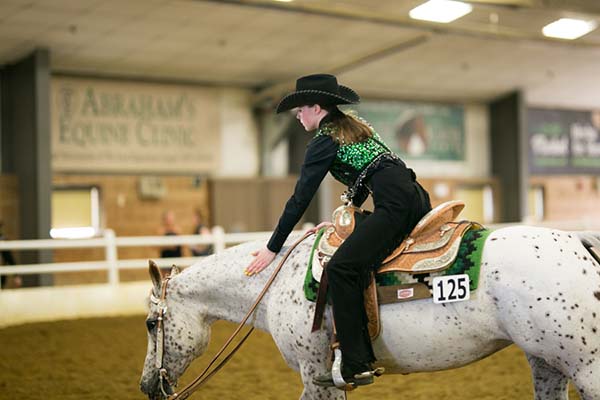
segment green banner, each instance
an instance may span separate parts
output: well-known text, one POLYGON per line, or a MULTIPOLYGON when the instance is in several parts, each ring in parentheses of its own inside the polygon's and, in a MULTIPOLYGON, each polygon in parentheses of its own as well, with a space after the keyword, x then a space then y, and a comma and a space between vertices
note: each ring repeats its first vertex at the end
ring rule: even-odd
POLYGON ((529 151, 529 166, 531 173, 544 174, 600 173, 600 112, 540 109, 528 109, 529 151))
POLYGON ((386 101, 366 101, 358 105, 349 107, 369 122, 382 137, 391 149, 403 158, 408 160, 413 159, 451 161, 465 161, 465 143, 464 110, 462 106, 386 101))

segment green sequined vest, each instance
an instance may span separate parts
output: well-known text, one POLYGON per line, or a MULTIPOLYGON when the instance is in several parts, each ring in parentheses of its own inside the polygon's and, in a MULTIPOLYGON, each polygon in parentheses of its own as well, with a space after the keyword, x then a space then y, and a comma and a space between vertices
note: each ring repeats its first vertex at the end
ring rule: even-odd
MULTIPOLYGON (((348 143, 350 144, 340 143, 336 156, 330 171, 335 179, 348 186, 352 185, 362 170, 367 166, 378 156, 383 153, 389 152, 389 150, 382 141, 379 135, 373 129, 373 136, 362 142, 348 143)), ((334 137, 336 128, 334 124, 328 123, 318 129, 315 137, 326 135, 334 137)))

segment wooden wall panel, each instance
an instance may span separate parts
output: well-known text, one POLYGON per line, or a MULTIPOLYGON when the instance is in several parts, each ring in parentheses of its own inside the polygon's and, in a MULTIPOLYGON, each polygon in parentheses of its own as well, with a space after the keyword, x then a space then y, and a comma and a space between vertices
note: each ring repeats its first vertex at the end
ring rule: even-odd
MULTIPOLYGON (((264 225, 266 230, 273 230, 277 224, 287 201, 293 193, 297 178, 298 177, 293 176, 285 178, 275 178, 265 179, 263 184, 265 188, 265 193, 267 193, 265 207, 264 206, 265 216, 264 225)), ((305 220, 304 216, 297 226, 298 229, 305 220)))
POLYGON ((214 217, 214 224, 221 226, 228 232, 263 231, 270 231, 275 227, 285 204, 293 192, 296 180, 294 176, 284 178, 245 178, 235 179, 231 178, 215 179, 211 181, 211 207, 214 217))
MULTIPOLYGON (((19 212, 20 206, 19 197, 18 178, 14 175, 0 175, 0 220, 3 224, 2 231, 3 237, 7 240, 15 240, 20 239, 19 218, 19 212)), ((19 287, 20 283, 17 284, 17 280, 10 276, 5 282, 6 288, 19 287)), ((19 252, 11 251, 16 263, 20 263, 20 257, 19 252)), ((0 266, 4 261, 0 259, 0 266)))
POLYGON ((241 179, 219 179, 211 181, 211 209, 213 210, 214 224, 221 226, 228 232, 243 232, 264 230, 262 212, 263 196, 261 192, 261 188, 260 181, 255 179, 241 179))
POLYGON ((544 220, 551 221, 588 221, 596 224, 600 224, 600 177, 592 176, 533 176, 529 182, 533 185, 542 186, 544 190, 544 220))
MULTIPOLYGON (((142 200, 138 194, 139 176, 72 175, 54 175, 53 186, 92 185, 100 187, 100 200, 102 227, 113 229, 117 236, 138 236, 157 235, 161 222, 162 213, 166 210, 173 210, 178 224, 183 234, 192 234, 194 226, 193 215, 195 208, 200 209, 209 221, 211 216, 208 204, 208 185, 206 181, 197 186, 193 176, 165 176, 161 178, 167 190, 166 196, 159 200, 142 200)), ((53 259, 57 262, 104 259, 104 253, 102 249, 68 249, 56 251, 53 259)), ((119 259, 138 258, 158 258, 160 249, 149 247, 119 249, 119 259)), ((55 284, 79 282, 84 273, 68 274, 55 274, 55 284)), ((121 273, 122 280, 143 279, 147 278, 147 272, 143 270, 126 270, 121 273)), ((106 273, 101 272, 85 273, 86 282, 106 282, 106 273)), ((189 251, 184 248, 184 255, 189 255, 189 251)))
POLYGON ((0 175, 0 220, 3 221, 3 233, 5 238, 9 240, 15 240, 20 238, 19 227, 19 205, 18 182, 17 177, 13 175, 0 175))

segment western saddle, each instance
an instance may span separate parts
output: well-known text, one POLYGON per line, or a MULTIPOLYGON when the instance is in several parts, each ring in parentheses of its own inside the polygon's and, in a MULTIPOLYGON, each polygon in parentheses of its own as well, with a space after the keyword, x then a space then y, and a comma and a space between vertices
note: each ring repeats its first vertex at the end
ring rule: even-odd
MULTIPOLYGON (((424 273, 441 271, 450 266, 456 257, 460 244, 460 240, 464 234, 473 224, 468 221, 454 222, 466 204, 461 201, 456 200, 440 204, 423 217, 401 244, 385 259, 377 271, 378 274, 394 271, 414 273, 424 273)), ((327 262, 343 242, 353 231, 357 223, 369 214, 358 208, 353 206, 340 206, 333 212, 333 225, 328 228, 318 246, 318 255, 323 264, 327 262)))
MULTIPOLYGON (((384 260, 381 266, 377 269, 376 274, 381 274, 395 271, 413 274, 422 274, 442 271, 451 266, 457 256, 462 236, 475 224, 469 221, 454 222, 466 204, 457 200, 443 203, 433 209, 421 219, 412 231, 392 253, 384 260)), ((324 267, 338 248, 353 231, 357 224, 370 213, 348 204, 337 208, 333 214, 333 225, 328 227, 317 246, 317 257, 320 263, 324 267)), ((379 303, 374 274, 369 285, 365 292, 365 307, 369 320, 368 328, 372 341, 378 336, 381 329, 379 319, 379 303)), ((318 330, 320 326, 325 304, 327 282, 321 279, 313 323, 313 331, 318 330)), ((429 296, 428 289, 421 284, 416 290, 425 290, 429 296)))

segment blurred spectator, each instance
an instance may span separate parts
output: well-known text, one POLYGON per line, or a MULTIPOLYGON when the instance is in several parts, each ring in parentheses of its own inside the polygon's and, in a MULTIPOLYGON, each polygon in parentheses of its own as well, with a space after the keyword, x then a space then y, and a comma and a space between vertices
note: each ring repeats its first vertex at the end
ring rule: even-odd
MULTIPOLYGON (((194 212, 194 230, 193 234, 203 236, 211 234, 210 230, 204 223, 204 219, 202 213, 198 208, 194 212)), ((199 257, 200 256, 205 256, 209 255, 213 253, 213 246, 209 245, 198 244, 190 247, 193 256, 199 257)))
MULTIPOLYGON (((1 250, 0 254, 2 261, 2 265, 16 265, 14 258, 12 254, 9 250, 1 250)), ((22 287, 22 281, 20 276, 15 276, 12 280, 12 284, 9 286, 16 287, 22 287)), ((5 240, 3 229, 3 222, 4 221, 0 220, 0 241, 5 240)), ((3 289, 7 284, 7 277, 2 274, 0 285, 3 289)))
MULTIPOLYGON (((181 232, 180 228, 176 225, 175 218, 175 214, 170 210, 166 210, 162 216, 162 225, 159 229, 158 235, 170 236, 179 235, 181 232)), ((180 245, 169 247, 162 247, 160 251, 160 258, 181 257, 182 255, 182 249, 180 245)))

